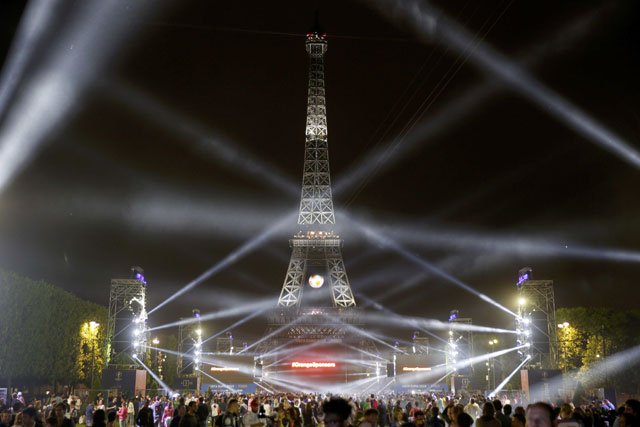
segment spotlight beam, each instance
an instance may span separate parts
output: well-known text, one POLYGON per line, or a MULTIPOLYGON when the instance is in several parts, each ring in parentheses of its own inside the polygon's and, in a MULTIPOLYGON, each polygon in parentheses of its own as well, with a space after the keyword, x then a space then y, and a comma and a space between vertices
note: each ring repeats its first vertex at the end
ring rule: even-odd
POLYGON ((134 358, 130 356, 129 356, 134 363, 140 364, 158 383, 160 385, 167 391, 170 393, 168 394, 173 394, 173 390, 167 384, 162 381, 159 376, 154 373, 151 369, 138 358, 134 358))
MULTIPOLYGON (((0 192, 4 190, 40 147, 44 140, 50 137, 67 117, 79 108, 81 96, 88 87, 95 76, 100 74, 108 59, 114 56, 118 47, 130 34, 130 29, 135 26, 126 26, 122 16, 122 11, 120 2, 79 2, 72 20, 65 26, 63 35, 56 40, 43 58, 42 64, 32 78, 27 81, 15 97, 4 118, 3 125, 0 129, 0 192)), ((127 5, 127 17, 136 16, 152 10, 157 12, 161 7, 151 8, 145 2, 135 2, 127 5)))
POLYGON ((529 362, 530 358, 530 354, 503 380, 490 394, 490 396, 494 396, 504 388, 504 387, 509 381, 525 364, 529 362))
POLYGON ((272 306, 274 300, 270 299, 250 303, 240 306, 233 307, 225 310, 216 311, 202 315, 198 318, 194 317, 187 318, 177 321, 153 327, 147 330, 152 331, 201 322, 210 320, 237 316, 249 312, 253 312, 257 310, 264 310, 272 306))
POLYGON ((489 297, 477 291, 470 286, 446 272, 440 269, 431 263, 407 250, 390 238, 375 231, 370 227, 361 224, 348 218, 350 222, 362 230, 366 236, 375 241, 382 246, 391 249, 425 270, 438 276, 474 295, 486 302, 515 317, 518 317, 518 315, 489 297))
MULTIPOLYGON (((550 242, 546 239, 535 238, 527 236, 510 236, 490 235, 477 232, 437 227, 422 227, 417 225, 408 227, 399 226, 391 227, 385 227, 385 232, 407 244, 419 245, 428 248, 442 248, 447 247, 455 249, 500 252, 506 252, 528 256, 570 257, 601 260, 617 262, 640 262, 640 252, 623 250, 614 248, 589 247, 569 242, 550 242)), ((369 223, 371 227, 382 228, 377 225, 369 223)))
POLYGON ((231 387, 228 384, 224 383, 205 372, 201 370, 198 372, 200 372, 207 377, 211 379, 217 383, 221 385, 228 390, 233 393, 237 392, 231 387))
MULTIPOLYGON (((479 108, 481 104, 489 100, 497 92, 504 88, 495 79, 486 81, 470 90, 466 94, 447 103, 420 124, 410 133, 399 139, 394 140, 383 147, 369 152, 366 156, 354 169, 338 179, 334 188, 334 194, 340 194, 347 191, 356 185, 363 189, 370 177, 383 172, 396 164, 410 153, 412 149, 425 142, 432 140, 439 134, 462 120, 467 115, 479 108)), ((545 58, 563 53, 572 48, 576 40, 584 37, 595 23, 600 23, 602 17, 607 10, 609 5, 588 12, 560 29, 551 37, 544 42, 529 46, 523 50, 527 52, 522 58, 522 63, 530 67, 537 65, 545 58)))
POLYGON ((29 62, 33 60, 36 52, 52 22, 61 3, 59 0, 52 0, 45 2, 31 2, 27 4, 15 36, 6 59, 0 79, 0 118, 4 114, 11 98, 16 90, 29 62))
POLYGON ((202 343, 203 344, 237 327, 258 316, 269 310, 266 307, 265 309, 261 309, 254 312, 248 316, 244 318, 239 320, 228 327, 203 340, 202 343))
POLYGON ((466 30, 452 21, 429 3, 424 3, 417 0, 376 0, 378 7, 387 17, 403 17, 403 24, 409 24, 419 36, 440 41, 464 55, 479 68, 493 75, 506 85, 535 104, 543 111, 550 113, 554 119, 558 120, 578 134, 636 168, 640 168, 640 153, 620 137, 552 90, 536 80, 523 69, 506 57, 494 51, 486 44, 476 39, 466 30))
POLYGON ((189 118, 174 111, 140 91, 122 82, 112 81, 106 84, 105 93, 116 98, 157 125, 179 135, 183 138, 191 142, 195 150, 207 156, 212 157, 221 164, 227 166, 231 165, 242 170, 249 176, 255 177, 257 182, 270 184, 274 188, 288 195, 299 196, 299 187, 275 168, 267 164, 220 135, 198 124, 189 118))
MULTIPOLYGON (((376 309, 391 316, 395 318, 404 318, 401 315, 387 308, 363 295, 358 295, 359 299, 363 300, 376 309)), ((418 327, 419 330, 442 342, 446 344, 448 341, 440 337, 429 330, 418 327)))
POLYGON ((164 301, 148 312, 148 316, 191 290, 205 281, 234 263, 241 258, 259 247, 271 238, 274 234, 282 229, 291 222, 295 215, 288 215, 279 221, 254 238, 246 242, 241 246, 196 278, 186 285, 164 301))
POLYGON ((382 323, 419 328, 441 330, 469 331, 473 332, 486 333, 509 334, 516 334, 516 330, 511 330, 484 326, 476 325, 470 325, 453 322, 443 322, 436 319, 429 319, 414 317, 401 316, 397 315, 390 318, 388 315, 380 314, 367 314, 364 316, 367 320, 382 323))

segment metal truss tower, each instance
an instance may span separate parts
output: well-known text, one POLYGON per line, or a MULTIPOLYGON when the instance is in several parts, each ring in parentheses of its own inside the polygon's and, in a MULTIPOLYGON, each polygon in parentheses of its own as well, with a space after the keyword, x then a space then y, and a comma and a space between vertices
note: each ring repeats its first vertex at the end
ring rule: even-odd
POLYGON ((216 340, 216 354, 233 354, 234 350, 233 340, 233 336, 231 332, 228 332, 225 337, 218 337, 216 340))
POLYGON ((180 323, 178 331, 178 345, 177 372, 178 376, 184 376, 197 375, 199 369, 201 364, 202 344, 202 336, 201 323, 198 317, 198 321, 187 323, 180 323))
POLYGON ((530 280, 532 270, 528 270, 526 278, 519 280, 517 287, 519 309, 516 321, 517 339, 517 344, 529 347, 520 352, 523 358, 529 357, 530 363, 539 364, 543 369, 557 369, 558 357, 557 329, 553 280, 530 280))
POLYGON ((136 278, 128 279, 112 279, 110 289, 109 307, 107 324, 108 360, 110 364, 117 364, 122 362, 118 355, 125 353, 141 357, 141 353, 147 353, 148 330, 146 324, 147 319, 146 302, 146 283, 139 267, 133 267, 136 278))
POLYGON ((325 273, 318 278, 320 285, 325 281, 330 288, 333 307, 338 308, 356 307, 356 303, 349 282, 341 252, 342 240, 330 229, 335 223, 330 176, 324 79, 324 55, 327 50, 326 34, 322 31, 317 22, 307 35, 306 48, 310 60, 309 73, 305 150, 301 197, 298 222, 302 229, 290 242, 292 250, 290 261, 277 306, 284 308, 299 308, 305 284, 309 271, 325 273))

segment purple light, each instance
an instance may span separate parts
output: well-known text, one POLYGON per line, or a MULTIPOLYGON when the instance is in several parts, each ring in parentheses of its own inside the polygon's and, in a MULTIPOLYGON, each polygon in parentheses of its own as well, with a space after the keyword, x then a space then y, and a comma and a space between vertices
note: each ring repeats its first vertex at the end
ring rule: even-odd
POLYGON ((518 273, 519 275, 518 282, 516 283, 516 287, 520 287, 523 283, 529 280, 531 280, 532 276, 532 271, 531 267, 525 267, 521 269, 520 269, 518 273))

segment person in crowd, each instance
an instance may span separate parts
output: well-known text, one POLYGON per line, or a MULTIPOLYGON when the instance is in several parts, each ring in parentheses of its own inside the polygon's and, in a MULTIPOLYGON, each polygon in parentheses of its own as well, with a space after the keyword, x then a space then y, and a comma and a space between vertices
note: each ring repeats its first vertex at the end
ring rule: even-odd
POLYGON ((459 414, 464 412, 464 407, 460 404, 456 404, 452 400, 451 403, 447 406, 446 417, 444 417, 446 422, 448 423, 449 427, 457 427, 457 419, 459 414))
POLYGON ((299 409, 294 406, 290 406, 285 412, 285 419, 283 422, 286 427, 302 427, 302 418, 299 409))
POLYGON ((22 427, 22 413, 20 410, 15 416, 13 420, 12 426, 15 427, 22 427))
MULTIPOLYGON (((374 408, 368 408, 364 413, 364 417, 363 422, 361 422, 359 426, 362 427, 376 427, 378 426, 378 422, 379 414, 378 410, 374 408)), ((416 413, 417 413, 422 411, 416 411, 416 413)))
POLYGON ((149 400, 145 398, 144 402, 143 407, 139 409, 138 414, 136 418, 136 422, 138 426, 143 427, 154 427, 153 420, 153 413, 149 405, 149 400))
POLYGON ((43 427, 42 422, 38 418, 38 413, 34 407, 26 407, 22 412, 22 427, 43 427))
POLYGON ((634 415, 630 413, 626 413, 621 414, 619 418, 620 418, 620 422, 619 423, 620 427, 639 427, 640 425, 640 421, 637 416, 634 415))
POLYGON ((226 405, 226 410, 224 414, 218 417, 216 427, 241 427, 241 419, 239 416, 240 408, 240 404, 237 398, 230 398, 226 405))
POLYGON ((378 400, 376 399, 377 408, 379 412, 379 425, 382 427, 387 427, 389 424, 388 414, 387 409, 387 405, 384 400, 382 398, 378 400))
POLYGON ((526 427, 555 427, 555 418, 553 407, 545 402, 536 402, 528 406, 526 410, 526 427))
POLYGON ((106 427, 116 427, 117 425, 116 418, 117 420, 117 412, 113 411, 107 413, 107 420, 106 427))
POLYGON ((199 423, 198 419, 196 415, 197 408, 197 404, 195 400, 191 400, 187 406, 187 411, 184 416, 182 416, 179 423, 179 427, 198 427, 199 423))
POLYGON ((573 407, 567 403, 563 403, 560 407, 559 412, 559 416, 560 420, 556 422, 556 425, 564 427, 583 427, 573 416, 573 407))
POLYGON ((94 411, 93 419, 93 423, 94 427, 106 427, 106 412, 102 409, 98 409, 94 411))
POLYGON ((86 427, 93 427, 93 418, 95 409, 95 405, 94 401, 89 401, 85 410, 85 421, 86 427))
POLYGON ((322 408, 324 416, 323 420, 325 427, 348 427, 348 421, 352 414, 352 407, 345 399, 339 398, 333 398, 323 403, 322 408))
POLYGON ((275 427, 282 427, 284 426, 283 421, 284 423, 285 413, 285 409, 280 405, 275 408, 275 414, 273 420, 272 426, 275 427))
MULTIPOLYGON (((305 427, 313 427, 317 426, 316 409, 314 403, 316 402, 309 402, 303 405, 302 415, 303 425, 305 427)), ((246 421, 244 426, 247 427, 246 421)))
POLYGON ((403 424, 403 427, 424 427, 426 423, 426 418, 424 412, 420 410, 418 410, 414 412, 414 414, 413 421, 410 421, 403 424))
POLYGON ((495 411, 495 418, 500 422, 502 427, 511 427, 511 420, 509 416, 505 415, 502 411, 503 407, 502 403, 499 399, 495 399, 492 403, 494 407, 495 411))
POLYGON ((134 399, 128 399, 127 406, 127 427, 134 427, 135 416, 136 408, 134 403, 134 399))
POLYGON ((472 420, 475 422, 476 419, 480 417, 481 413, 481 409, 480 407, 476 402, 475 398, 471 397, 468 404, 464 406, 464 412, 471 416, 472 420))
POLYGON ((242 422, 244 427, 266 427, 266 418, 259 418, 260 403, 258 398, 255 397, 249 401, 249 411, 242 418, 242 422))
POLYGON ((12 423, 11 422, 11 417, 12 419, 11 411, 5 407, 0 414, 0 427, 11 427, 12 423))
POLYGON ((65 416, 66 412, 66 406, 64 402, 55 404, 53 413, 57 421, 57 427, 74 427, 73 421, 65 416))
POLYGON ((179 427, 180 422, 181 418, 185 415, 186 411, 186 404, 182 403, 178 405, 177 410, 174 411, 174 414, 171 420, 170 425, 169 427, 179 427))
POLYGON ((393 410, 393 418, 391 421, 391 427, 399 427, 403 425, 408 420, 402 408, 398 406, 395 406, 393 410))
POLYGON ((128 415, 128 403, 125 398, 117 412, 117 416, 119 423, 119 427, 127 427, 128 415))
POLYGON ((116 414, 119 407, 117 399, 117 397, 112 397, 114 398, 108 399, 106 405, 108 405, 105 409, 107 415, 112 412, 116 414))
POLYGON ((169 427, 172 418, 174 414, 173 402, 169 401, 164 409, 161 422, 161 427, 169 427))
POLYGON ((514 413, 511 418, 512 423, 512 427, 525 427, 526 423, 526 419, 525 416, 519 413, 514 413))
POLYGON ((464 412, 463 412, 458 415, 456 422, 457 420, 457 425, 460 427, 471 427, 475 421, 468 413, 464 412))
POLYGON ((160 401, 156 395, 152 405, 150 405, 150 409, 152 410, 153 416, 153 421, 154 427, 161 427, 161 423, 164 410, 164 409, 161 399, 160 401))
POLYGON ((482 414, 476 421, 476 427, 502 427, 502 426, 499 420, 495 418, 495 409, 494 405, 490 402, 486 402, 483 406, 482 410, 482 414))
POLYGON ((440 419, 439 414, 440 411, 438 406, 436 405, 435 405, 431 407, 430 412, 430 416, 427 421, 426 425, 428 426, 426 427, 445 427, 445 425, 444 421, 440 419))
POLYGON ((209 405, 205 403, 204 397, 199 397, 196 411, 196 415, 198 422, 198 427, 207 427, 207 421, 209 417, 210 412, 209 411, 209 405))
MULTIPOLYGON (((632 415, 636 417, 640 417, 640 401, 639 401, 635 399, 627 399, 629 400, 625 401, 624 408, 624 413, 627 413, 632 415)), ((619 424, 621 420, 621 417, 617 417, 613 427, 619 427, 619 426, 615 424, 619 424)))
POLYGON ((221 414, 221 410, 220 405, 218 401, 218 399, 211 399, 211 408, 212 426, 214 426, 215 427, 217 419, 217 417, 221 414))

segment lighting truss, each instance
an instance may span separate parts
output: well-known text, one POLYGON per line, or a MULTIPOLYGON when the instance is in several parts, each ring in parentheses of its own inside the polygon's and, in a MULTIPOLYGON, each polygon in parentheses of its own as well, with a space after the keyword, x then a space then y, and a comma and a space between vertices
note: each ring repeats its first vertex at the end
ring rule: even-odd
POLYGON ((555 311, 555 302, 553 284, 553 280, 529 280, 530 275, 524 280, 520 279, 517 286, 518 304, 518 315, 516 319, 516 345, 525 345, 526 347, 517 351, 522 361, 526 360, 530 363, 535 363, 544 368, 553 369, 557 367, 558 358, 557 325, 555 311))
POLYGON ((119 354, 130 351, 132 355, 144 352, 147 345, 148 337, 146 302, 146 283, 143 279, 112 279, 111 284, 107 328, 107 336, 109 361, 113 364, 119 354))

